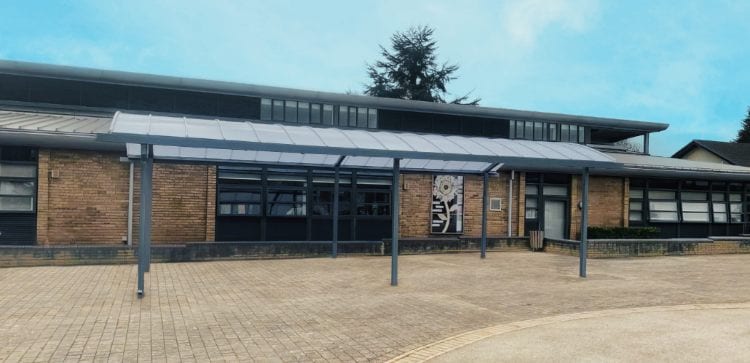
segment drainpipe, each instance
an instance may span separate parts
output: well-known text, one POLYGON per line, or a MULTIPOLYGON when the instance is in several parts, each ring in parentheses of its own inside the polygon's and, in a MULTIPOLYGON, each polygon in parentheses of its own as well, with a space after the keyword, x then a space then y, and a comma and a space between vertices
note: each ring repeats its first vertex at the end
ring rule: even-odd
POLYGON ((508 228, 507 233, 508 237, 512 237, 512 220, 513 204, 512 199, 513 201, 513 192, 514 170, 511 170, 510 173, 508 199, 508 219, 507 224, 508 228))
POLYGON ((133 241, 132 235, 133 225, 133 208, 134 186, 134 163, 131 159, 129 162, 129 183, 128 206, 127 229, 127 245, 132 247, 133 241))

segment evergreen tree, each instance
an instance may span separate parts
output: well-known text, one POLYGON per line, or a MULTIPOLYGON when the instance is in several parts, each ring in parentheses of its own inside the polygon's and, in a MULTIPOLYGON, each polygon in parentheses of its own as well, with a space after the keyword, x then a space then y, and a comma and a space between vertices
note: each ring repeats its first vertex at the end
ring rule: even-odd
MULTIPOLYGON (((426 26, 411 28, 405 32, 398 32, 391 36, 391 43, 392 51, 380 46, 382 58, 373 65, 368 64, 367 71, 372 83, 365 87, 364 93, 373 96, 446 103, 445 97, 449 94, 445 85, 452 80, 456 79, 455 72, 459 69, 459 65, 444 63, 438 66, 436 52, 437 48, 436 42, 433 38, 434 29, 426 26)), ((460 104, 478 105, 480 98, 469 100, 469 93, 449 102, 460 104)))
POLYGON ((738 132, 737 136, 734 142, 741 143, 750 143, 750 107, 749 107, 745 118, 742 122, 742 128, 738 132))

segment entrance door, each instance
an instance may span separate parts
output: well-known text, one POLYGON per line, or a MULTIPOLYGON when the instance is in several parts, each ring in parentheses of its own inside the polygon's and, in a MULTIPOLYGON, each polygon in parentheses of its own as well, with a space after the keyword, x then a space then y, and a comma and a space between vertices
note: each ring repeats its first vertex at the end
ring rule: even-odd
POLYGON ((566 202, 555 200, 544 200, 544 237, 551 238, 561 239, 565 238, 566 216, 566 202))

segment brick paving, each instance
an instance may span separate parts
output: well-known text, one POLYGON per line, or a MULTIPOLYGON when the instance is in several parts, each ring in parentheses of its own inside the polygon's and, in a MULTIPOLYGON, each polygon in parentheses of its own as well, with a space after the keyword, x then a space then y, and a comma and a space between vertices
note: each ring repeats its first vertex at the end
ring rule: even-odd
POLYGON ((154 264, 147 279, 147 296, 139 301, 135 294, 135 265, 12 268, 0 269, 0 361, 384 361, 427 344, 468 331, 503 323, 568 313, 630 307, 706 303, 750 302, 750 255, 705 256, 595 260, 589 262, 589 279, 577 279, 577 258, 539 253, 490 253, 483 261, 475 254, 402 256, 399 287, 389 287, 389 259, 380 257, 354 257, 289 260, 225 261, 194 263, 154 264))

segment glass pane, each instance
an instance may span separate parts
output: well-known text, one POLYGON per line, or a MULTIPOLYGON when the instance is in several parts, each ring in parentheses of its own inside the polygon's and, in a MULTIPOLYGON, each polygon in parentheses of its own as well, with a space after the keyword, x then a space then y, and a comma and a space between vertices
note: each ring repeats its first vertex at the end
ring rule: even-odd
POLYGON ((738 223, 742 222, 741 214, 737 214, 733 213, 730 216, 730 222, 733 223, 738 223))
POLYGON ((675 192, 669 191, 649 191, 648 194, 650 199, 665 199, 674 200, 675 198, 675 192))
POLYGON ((322 118, 322 123, 325 125, 333 125, 334 117, 334 110, 332 105, 323 105, 322 118))
POLYGON ((260 215, 261 213, 261 209, 260 204, 248 204, 247 207, 247 215, 260 215))
POLYGON ((284 119, 284 102, 281 100, 273 100, 273 117, 272 117, 274 121, 283 121, 284 119))
POLYGON ((285 115, 284 120, 287 122, 297 122, 297 102, 295 101, 286 101, 285 104, 285 115))
POLYGON ((269 99, 264 99, 261 99, 261 120, 271 120, 272 118, 272 101, 269 99))
POLYGON ((315 215, 324 216, 328 216, 332 214, 332 206, 329 204, 317 203, 312 206, 312 214, 315 215))
POLYGON ((731 203, 730 206, 730 212, 735 213, 741 213, 742 211, 742 204, 740 203, 731 203))
POLYGON ((708 222, 709 220, 709 214, 707 213, 683 213, 683 221, 688 222, 708 222))
POLYGON ((650 214, 650 220, 653 221, 677 221, 677 213, 675 212, 660 212, 652 211, 650 214))
POLYGON ((357 125, 357 107, 349 107, 348 120, 348 125, 351 127, 356 127, 357 125))
POLYGON ((321 108, 320 104, 311 104, 310 107, 310 122, 314 124, 320 124, 321 122, 321 108))
POLYGON ((516 139, 523 139, 524 137, 524 122, 522 121, 515 121, 516 125, 516 135, 515 133, 516 139))
POLYGON ((712 201, 723 201, 725 200, 725 196, 724 193, 712 193, 712 201))
POLYGON ((561 124, 563 125, 560 125, 560 141, 564 142, 568 142, 569 138, 570 130, 570 126, 565 124, 561 124))
POLYGON ((578 130, 578 142, 583 144, 584 142, 585 144, 585 128, 583 127, 579 127, 578 130))
POLYGON ((634 211, 641 211, 642 209, 642 202, 640 201, 636 201, 638 202, 631 201, 629 205, 629 209, 631 212, 634 211))
POLYGON ((0 211, 33 211, 34 201, 34 197, 27 197, 5 196, 0 196, 0 211))
POLYGON ((368 127, 367 126, 367 122, 368 116, 367 108, 361 107, 357 109, 358 116, 357 117, 357 127, 364 128, 368 127))
POLYGON ((629 221, 642 221, 642 213, 640 212, 630 212, 629 217, 629 221))
POLYGON ((368 122, 367 127, 372 129, 376 129, 378 127, 378 123, 377 114, 378 114, 377 109, 368 109, 368 122))
POLYGON ((298 121, 301 123, 310 123, 310 111, 309 104, 305 102, 299 102, 298 105, 298 121))
POLYGON ((346 106, 339 106, 339 110, 338 123, 339 126, 347 126, 348 124, 348 107, 346 106))
POLYGON ((534 140, 543 140, 543 123, 539 122, 534 122, 534 140))
POLYGON ((729 200, 732 201, 741 201, 741 194, 736 193, 732 193, 730 194, 729 195, 729 200))
POLYGON ((36 177, 36 165, 4 164, 0 163, 0 177, 13 177, 28 178, 32 178, 36 177))
POLYGON ((537 217, 537 210, 535 209, 526 209, 525 219, 536 219, 537 217))
POLYGON ((703 201, 707 199, 707 197, 706 193, 696 192, 681 192, 682 201, 683 200, 698 200, 703 201))
POLYGON ((305 206, 304 204, 282 203, 269 203, 268 208, 268 215, 275 216, 302 216, 306 215, 305 206))
POLYGON ((222 214, 230 214, 231 212, 231 204, 220 204, 219 207, 219 213, 222 214))
POLYGON ((714 220, 714 222, 721 223, 726 223, 727 221, 726 213, 724 212, 714 212, 713 216, 714 220))
POLYGON ((526 201, 526 207, 527 209, 532 208, 536 209, 538 205, 537 200, 536 198, 527 198, 526 201))
POLYGON ((34 182, 28 181, 0 181, 0 195, 6 195, 29 196, 34 196, 34 182))
POLYGON ((533 122, 526 121, 525 124, 525 128, 524 139, 529 140, 533 140, 533 126, 534 128, 533 122))
POLYGON ((515 138, 516 131, 515 130, 515 121, 511 120, 509 122, 509 138, 515 138))
POLYGON ((709 208, 707 203, 686 202, 682 202, 682 210, 685 212, 708 212, 709 208))
POLYGON ((643 197, 643 191, 638 189, 631 189, 630 192, 630 199, 642 199, 643 197))
POLYGON ((360 185, 378 185, 389 186, 392 184, 392 180, 390 179, 365 178, 358 178, 357 180, 357 184, 360 185))
POLYGON ((648 204, 651 211, 677 211, 677 203, 675 202, 655 202, 653 201, 648 204))
POLYGON ((525 194, 528 195, 534 195, 538 194, 538 186, 534 185, 527 185, 526 188, 525 194))
POLYGON ((568 188, 564 186, 558 186, 546 185, 544 186, 543 187, 543 193, 544 195, 565 196, 568 194, 568 188))
POLYGON ((559 125, 555 124, 550 124, 549 127, 549 135, 548 140, 551 141, 558 141, 557 126, 559 125))
POLYGON ((569 139, 566 141, 574 143, 577 142, 578 134, 578 126, 574 125, 570 125, 569 135, 569 139))

